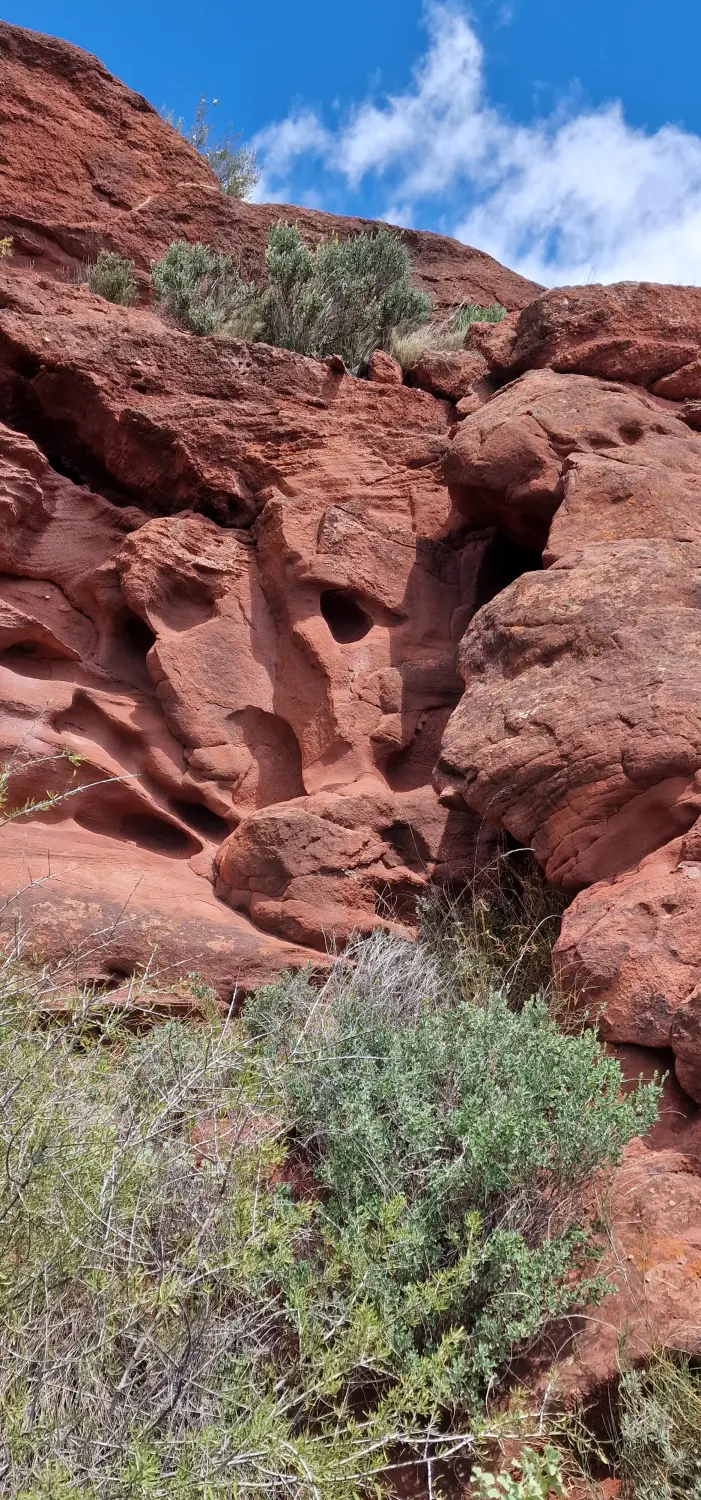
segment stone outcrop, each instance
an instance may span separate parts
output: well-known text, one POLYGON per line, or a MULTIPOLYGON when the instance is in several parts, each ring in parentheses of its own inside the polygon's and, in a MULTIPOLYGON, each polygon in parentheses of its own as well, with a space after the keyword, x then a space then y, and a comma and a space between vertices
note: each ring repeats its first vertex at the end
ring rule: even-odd
POLYGON ((5 824, 0 852, 1 929, 80 974, 119 984, 145 969, 166 989, 196 972, 227 999, 290 964, 324 965, 329 944, 382 923, 408 933, 426 881, 464 882, 489 854, 495 825, 534 850, 552 883, 572 894, 556 951, 556 979, 579 997, 632 1072, 673 1067, 661 1124, 649 1142, 633 1146, 612 1184, 611 1263, 621 1294, 577 1334, 570 1385, 591 1392, 615 1375, 616 1331, 626 1316, 637 1356, 667 1338, 701 1349, 699 1286, 701 1032, 701 721, 697 688, 701 643, 701 291, 630 285, 542 290, 478 252, 440 236, 406 231, 417 274, 439 312, 463 301, 500 302, 510 311, 502 323, 475 325, 468 350, 426 353, 406 375, 386 354, 374 357, 366 381, 347 376, 338 357, 320 363, 265 346, 188 336, 150 305, 148 265, 177 236, 230 252, 245 275, 261 275, 268 228, 279 216, 295 218, 307 243, 367 228, 365 221, 225 199, 204 160, 146 104, 77 49, 0 23, 3 87, 0 235, 12 235, 15 251, 0 273, 0 757, 13 760, 12 799, 43 798, 40 810, 5 824), (104 247, 135 260, 141 305, 115 308, 75 282, 80 266, 104 247))
MULTIPOLYGON (((439 773, 444 799, 454 805, 458 796, 487 819, 500 822, 521 842, 532 846, 553 884, 579 894, 565 917, 556 955, 559 980, 583 993, 592 1012, 605 1005, 602 1027, 610 1041, 672 1048, 684 1087, 701 1099, 701 1062, 693 1000, 701 975, 701 947, 693 915, 701 846, 694 828, 701 814, 701 733, 696 686, 701 624, 699 612, 701 447, 685 407, 610 378, 537 368, 521 375, 458 426, 444 466, 456 507, 474 525, 497 524, 511 539, 541 555, 544 568, 533 567, 482 609, 462 641, 459 665, 467 688, 443 738, 439 773)), ((536 329, 557 324, 557 339, 541 348, 562 363, 609 359, 605 331, 612 306, 618 317, 621 289, 584 288, 583 295, 541 297, 530 321, 536 329), (601 342, 577 343, 595 327, 601 342), (574 306, 570 328, 562 306, 574 306), (593 316, 598 290, 601 315, 593 316)), ((654 301, 647 288, 636 323, 632 298, 624 298, 628 345, 644 352, 632 372, 650 380, 660 371, 651 354, 654 301)), ((681 307, 685 290, 660 288, 660 325, 672 344, 674 298, 681 307)), ((687 359, 689 348, 676 345, 673 360, 687 359)))
POLYGON ((472 813, 440 807, 430 781, 443 727, 460 694, 454 659, 464 624, 511 559, 490 531, 467 533, 452 511, 440 467, 451 419, 449 404, 402 385, 357 380, 338 369, 269 347, 195 338, 169 327, 150 309, 123 309, 47 275, 23 273, 10 262, 0 284, 0 505, 7 520, 0 536, 2 753, 33 761, 16 781, 17 796, 65 789, 66 763, 45 759, 65 750, 82 758, 70 785, 84 787, 40 820, 14 823, 4 831, 4 892, 38 879, 20 903, 47 953, 88 943, 83 969, 123 976, 158 952, 160 967, 202 970, 222 991, 318 953, 336 936, 383 921, 410 925, 412 903, 427 878, 464 875, 476 860, 480 826, 472 813), (90 931, 111 932, 124 906, 115 934, 90 946, 90 931), (184 915, 198 914, 199 941, 184 915))
POLYGON ((458 654, 465 692, 444 733, 436 780, 446 806, 464 804, 533 849, 552 883, 574 894, 555 951, 555 976, 635 1072, 673 1069, 661 1126, 646 1143, 634 1143, 606 1190, 607 1268, 618 1288, 558 1353, 558 1392, 594 1398, 617 1376, 619 1331, 627 1329, 626 1357, 638 1361, 664 1343, 696 1354, 701 1346, 699 1287, 701 1240, 701 1151, 697 1107, 701 1100, 701 734, 697 687, 701 637, 701 456, 698 413, 701 294, 695 288, 622 286, 561 289, 544 295, 500 325, 479 328, 474 342, 498 391, 455 426, 443 466, 455 506, 471 526, 494 526, 531 556, 522 575, 484 605, 469 626, 458 654))
MULTIPOLYGON (((460 694, 454 656, 464 625, 498 581, 514 576, 510 552, 490 531, 470 532, 452 511, 440 464, 455 414, 455 385, 408 390, 397 362, 378 354, 365 381, 350 378, 337 358, 321 364, 270 347, 191 337, 152 308, 148 268, 173 238, 198 239, 231 254, 245 276, 261 276, 269 227, 280 217, 292 217, 308 243, 369 228, 367 221, 227 199, 203 158, 151 108, 90 56, 65 43, 0 23, 3 93, 0 235, 12 236, 13 253, 0 278, 0 694, 0 753, 15 757, 14 798, 63 793, 58 804, 4 828, 2 862, 6 923, 30 918, 35 942, 50 957, 74 948, 84 973, 123 978, 150 962, 166 974, 200 970, 224 995, 294 962, 318 961, 329 942, 382 920, 410 931, 415 899, 427 879, 461 877, 479 863, 480 826, 471 812, 440 806, 430 781, 443 727, 460 694), (114 307, 76 282, 81 266, 104 247, 134 259, 141 306, 114 307)), ((518 312, 540 289, 483 254, 442 236, 406 231, 418 283, 430 290, 438 311, 464 301, 495 302, 518 312)), ((486 360, 469 355, 470 374, 486 374, 486 360)))

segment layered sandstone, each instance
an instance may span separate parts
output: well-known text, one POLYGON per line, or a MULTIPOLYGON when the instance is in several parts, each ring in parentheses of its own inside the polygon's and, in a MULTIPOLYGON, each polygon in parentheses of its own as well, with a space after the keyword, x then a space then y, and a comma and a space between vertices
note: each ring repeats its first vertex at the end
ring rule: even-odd
POLYGON ((480 253, 439 236, 407 232, 419 280, 440 310, 465 300, 505 304, 505 322, 475 327, 469 350, 423 356, 406 378, 387 356, 374 359, 367 380, 268 346, 195 338, 172 327, 150 304, 148 264, 176 236, 231 252, 245 275, 260 275, 269 225, 293 216, 308 242, 365 228, 363 221, 224 199, 205 162, 145 104, 76 48, 0 24, 3 83, 1 233, 13 236, 15 254, 0 278, 0 755, 14 758, 14 800, 57 792, 59 800, 4 826, 0 862, 3 923, 42 956, 66 957, 81 974, 117 982, 145 969, 168 982, 197 971, 226 998, 292 963, 323 964, 329 945, 382 922, 409 933, 427 880, 462 882, 478 869, 496 825, 534 850, 552 882, 573 894, 556 952, 556 971, 635 1069, 676 1066, 657 1136, 631 1153, 614 1184, 613 1266, 626 1285, 577 1339, 572 1382, 592 1390, 614 1374, 622 1307, 640 1355, 666 1337, 700 1348, 697 1103, 701 1101, 701 731, 697 687, 701 642, 701 291, 624 284, 541 291, 480 253), (74 283, 78 267, 101 248, 118 249, 136 261, 142 305, 115 308, 74 283))

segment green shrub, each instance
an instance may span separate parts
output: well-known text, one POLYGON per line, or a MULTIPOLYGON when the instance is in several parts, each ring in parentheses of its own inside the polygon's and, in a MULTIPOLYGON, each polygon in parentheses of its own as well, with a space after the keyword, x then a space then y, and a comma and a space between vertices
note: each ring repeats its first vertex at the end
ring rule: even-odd
POLYGON ((496 1476, 479 1468, 473 1468, 471 1475, 471 1488, 473 1500, 548 1500, 552 1497, 565 1497, 566 1493, 564 1486, 560 1457, 556 1450, 549 1446, 540 1454, 524 1447, 519 1458, 511 1466, 512 1472, 503 1472, 496 1476), (518 1470, 518 1477, 513 1473, 518 1470))
POLYGON ((205 335, 226 331, 233 337, 252 337, 257 329, 257 311, 253 289, 244 283, 235 269, 230 256, 218 253, 198 242, 191 245, 182 240, 171 243, 162 259, 152 265, 151 278, 158 299, 166 312, 184 328, 196 334, 205 335))
POLYGON ((4 1494, 34 1500, 197 1500, 251 1493, 275 1500, 353 1500, 372 1493, 398 1438, 424 1457, 453 1444, 454 1420, 463 1420, 464 1443, 476 1450, 486 1420, 481 1395, 513 1351, 538 1333, 545 1321, 597 1294, 600 1282, 588 1272, 591 1244, 577 1217, 582 1182, 594 1166, 616 1159, 625 1140, 647 1127, 656 1109, 654 1086, 619 1099, 620 1071, 591 1035, 561 1037, 540 1001, 513 1014, 498 991, 484 1006, 461 1002, 435 953, 380 934, 335 963, 322 992, 298 974, 258 993, 242 1021, 210 1015, 197 1024, 173 1022, 137 1034, 108 1003, 77 996, 69 1018, 46 1026, 47 977, 32 981, 8 961, 0 975, 0 1458, 4 1494))
POLYGON ((205 159, 219 181, 225 195, 245 199, 258 182, 260 175, 256 161, 255 149, 248 145, 236 145, 241 138, 240 133, 218 137, 214 134, 214 128, 208 117, 208 102, 203 96, 198 104, 192 125, 186 130, 182 119, 175 119, 172 111, 162 111, 163 117, 189 141, 205 159))
POLYGON ((458 330, 465 332, 476 322, 499 323, 506 317, 506 309, 500 304, 481 305, 474 303, 466 303, 459 306, 451 317, 452 324, 458 330))
POLYGON ((380 229, 376 235, 360 234, 345 242, 328 241, 309 251, 294 226, 280 223, 271 228, 266 254, 268 281, 262 289, 243 282, 229 257, 200 244, 172 243, 162 260, 152 266, 152 282, 163 308, 189 331, 200 334, 225 333, 230 337, 259 338, 271 344, 318 357, 339 353, 350 369, 359 370, 376 348, 387 346, 394 331, 409 328, 426 316, 430 299, 408 286, 411 264, 407 250, 398 237, 380 229))
POLYGON ((617 1445, 618 1470, 624 1481, 624 1493, 632 1500, 701 1500, 701 1372, 692 1368, 688 1360, 661 1355, 653 1359, 645 1370, 624 1372, 620 1384, 620 1430, 617 1445))
POLYGON ((387 348, 394 333, 406 332, 425 320, 431 307, 429 297, 410 287, 411 257, 400 236, 380 227, 375 234, 362 233, 342 242, 335 239, 323 242, 313 252, 306 246, 295 226, 279 222, 271 229, 266 255, 268 282, 261 295, 261 336, 269 343, 319 357, 339 353, 350 370, 357 371, 377 348, 387 348))
POLYGON ((96 261, 88 266, 86 278, 91 291, 111 302, 123 305, 134 305, 138 300, 138 289, 134 274, 134 262, 123 257, 115 252, 101 250, 98 254, 96 261))
POLYGON ((500 990, 479 1006, 436 986, 434 964, 423 982, 415 971, 410 985, 396 945, 380 935, 337 962, 321 999, 300 978, 261 991, 245 1012, 249 1033, 267 1043, 275 1084, 323 1187, 330 1257, 338 1259, 337 1279, 354 1301, 361 1291, 385 1371, 392 1370, 402 1401, 425 1421, 438 1406, 472 1405, 518 1345, 535 1337, 548 1319, 562 1315, 602 1289, 584 1270, 593 1244, 580 1220, 582 1188, 597 1166, 617 1160, 626 1141, 647 1129, 656 1113, 657 1087, 620 1098, 621 1071, 590 1031, 568 1037, 559 1032, 542 1000, 532 1000, 515 1013, 500 990))
POLYGON ((453 351, 469 347, 469 331, 473 324, 479 322, 499 323, 506 315, 506 309, 498 304, 484 306, 466 302, 442 319, 430 319, 411 331, 395 333, 390 342, 390 351, 404 369, 410 369, 424 354, 436 351, 453 351))

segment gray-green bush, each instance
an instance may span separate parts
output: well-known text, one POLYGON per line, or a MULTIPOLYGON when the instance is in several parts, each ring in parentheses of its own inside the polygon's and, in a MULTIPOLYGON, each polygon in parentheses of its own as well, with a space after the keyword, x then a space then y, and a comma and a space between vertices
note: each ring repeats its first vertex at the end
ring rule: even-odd
POLYGON ((626 1371, 621 1378, 619 1396, 619 1431, 616 1443, 617 1468, 622 1478, 626 1500, 701 1500, 701 1372, 692 1368, 688 1359, 661 1354, 653 1358, 646 1369, 626 1371))
POLYGON ((92 292, 113 303, 124 305, 134 305, 138 300, 138 289, 134 273, 134 262, 115 252, 100 250, 95 262, 87 266, 85 278, 92 292))
POLYGON ((334 353, 341 356, 349 369, 357 371, 377 348, 386 348, 393 334, 405 333, 425 320, 430 310, 430 298, 410 285, 412 267, 409 252, 399 235, 380 227, 374 234, 361 233, 342 242, 334 238, 320 243, 313 252, 304 244, 295 225, 279 223, 271 229, 266 255, 268 282, 261 295, 261 336, 272 344, 320 357, 334 353))
POLYGON ((26 1500, 219 1500, 249 1493, 284 1500, 353 1500, 371 1493, 400 1441, 425 1458, 457 1445, 475 1452, 485 1428, 484 1392, 548 1320, 600 1294, 593 1243, 580 1215, 582 1185, 594 1168, 616 1160, 627 1139, 647 1129, 657 1109, 654 1085, 620 1098, 620 1070, 591 1033, 563 1037, 538 999, 513 1012, 500 989, 471 1004, 438 953, 381 934, 351 947, 318 991, 304 975, 287 975, 249 1001, 242 1020, 208 1014, 198 1024, 170 1022, 139 1035, 108 1003, 77 999, 70 1018, 48 1025, 44 984, 8 961, 0 978, 0 1469, 3 1493, 26 1500))
POLYGON ((350 369, 358 371, 377 347, 386 347, 394 333, 411 328, 426 316, 430 304, 427 295, 410 287, 411 260, 399 237, 381 229, 374 235, 361 234, 343 243, 336 240, 321 243, 314 252, 305 246, 295 226, 279 223, 271 228, 266 254, 267 282, 260 288, 243 282, 229 257, 200 244, 173 243, 151 272, 157 296, 166 311, 191 332, 202 334, 224 332, 233 337, 259 338, 271 344, 318 357, 338 353, 350 369))
POLYGON ((235 268, 231 257, 214 251, 199 242, 190 244, 182 240, 171 243, 162 259, 152 264, 151 277, 157 298, 166 312, 184 328, 196 334, 207 335, 227 330, 234 336, 253 336, 257 329, 257 312, 255 290, 243 282, 235 268))
POLYGON ((214 127, 208 117, 209 104, 203 96, 198 104, 192 125, 186 129, 182 118, 176 120, 172 111, 162 110, 163 117, 189 141, 205 159, 217 178, 225 195, 231 197, 246 198, 260 178, 254 147, 247 144, 237 144, 241 139, 241 133, 216 135, 214 127))

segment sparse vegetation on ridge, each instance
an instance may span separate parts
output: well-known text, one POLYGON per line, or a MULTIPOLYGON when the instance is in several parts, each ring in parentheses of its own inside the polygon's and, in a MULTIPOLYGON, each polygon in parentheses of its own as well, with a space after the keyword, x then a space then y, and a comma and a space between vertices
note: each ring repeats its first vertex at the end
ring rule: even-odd
POLYGON ((339 354, 350 371, 359 373, 377 348, 388 350, 407 368, 427 349, 454 349, 464 347, 474 321, 499 321, 506 315, 503 307, 465 304, 440 323, 430 319, 431 303, 427 294, 411 287, 412 262, 400 234, 379 226, 376 232, 323 241, 312 251, 304 242, 296 226, 279 221, 270 231, 266 253, 267 282, 259 286, 242 280, 231 258, 200 243, 172 242, 163 258, 152 266, 152 279, 157 298, 167 313, 189 332, 257 340, 318 358, 339 354))
POLYGON ((296 227, 280 222, 271 229, 266 256, 268 281, 261 295, 261 336, 268 342, 318 357, 338 353, 352 372, 361 369, 376 348, 388 348, 392 335, 410 331, 427 317, 431 299, 410 286, 411 257, 400 236, 381 227, 373 234, 362 233, 341 241, 334 238, 320 243, 313 252, 304 244, 296 227))
POLYGON ((255 288, 246 285, 239 276, 230 256, 214 252, 199 242, 191 244, 181 240, 171 243, 163 257, 152 265, 151 276, 156 295, 164 310, 185 329, 200 336, 226 332, 232 337, 255 337, 259 322, 255 288))
POLYGON ((191 332, 253 338, 309 355, 340 354, 349 369, 359 370, 377 347, 387 347, 393 332, 409 330, 427 316, 430 305, 427 295, 410 288, 411 260, 399 237, 383 229, 372 235, 361 234, 344 242, 324 241, 313 251, 305 246, 296 227, 280 223, 271 228, 266 254, 267 282, 259 289, 242 281, 229 256, 219 255, 200 244, 174 243, 152 269, 154 289, 165 310, 191 332))
POLYGON ((453 351, 469 348, 469 331, 474 324, 479 322, 498 323, 506 316, 506 309, 499 304, 484 306, 466 302, 442 319, 431 318, 409 332, 392 334, 389 351, 405 369, 409 369, 425 354, 430 352, 453 351))

